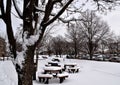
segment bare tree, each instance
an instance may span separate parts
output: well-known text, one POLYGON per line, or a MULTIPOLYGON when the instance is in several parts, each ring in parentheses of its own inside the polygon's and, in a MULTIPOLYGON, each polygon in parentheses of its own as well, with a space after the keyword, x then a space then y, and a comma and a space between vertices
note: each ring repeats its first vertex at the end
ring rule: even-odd
POLYGON ((100 44, 99 47, 100 50, 98 51, 104 55, 105 53, 106 48, 107 50, 107 41, 103 40, 100 40, 102 41, 98 44, 100 44))
POLYGON ((116 36, 112 37, 107 40, 107 44, 110 55, 111 54, 119 56, 120 48, 120 37, 119 36, 116 36))
POLYGON ((60 56, 61 58, 61 56, 64 52, 64 44, 65 46, 64 42, 67 41, 61 36, 56 36, 58 37, 54 37, 52 40, 52 46, 53 50, 56 55, 56 56, 60 56))
POLYGON ((86 52, 89 54, 90 58, 91 60, 92 58, 92 57, 94 53, 94 52, 98 46, 99 41, 103 39, 107 34, 108 36, 109 30, 109 28, 106 22, 103 21, 98 17, 97 16, 94 12, 88 11, 86 11, 86 12, 82 14, 83 21, 77 23, 78 26, 79 24, 79 27, 84 35, 84 41, 85 39, 84 45, 86 52))
POLYGON ((63 5, 56 15, 51 18, 50 18, 52 11, 57 3, 62 3, 62 0, 48 0, 48 2, 45 0, 23 0, 23 11, 22 13, 18 6, 16 0, 7 0, 5 4, 3 0, 0 0, 0 9, 1 13, 0 18, 2 18, 6 25, 8 38, 10 45, 10 49, 13 55, 11 56, 14 58, 14 62, 16 69, 16 70, 18 74, 18 85, 32 85, 32 78, 34 70, 32 69, 36 69, 34 67, 34 53, 35 49, 40 41, 41 41, 45 31, 46 27, 55 21, 65 10, 71 3, 74 0, 68 0, 64 3, 63 1, 63 5), (21 39, 22 39, 22 44, 21 42, 23 49, 21 53, 20 51, 18 55, 17 53, 16 48, 16 41, 13 33, 12 20, 11 22, 12 1, 13 3, 17 13, 19 16, 23 21, 23 27, 21 39), (39 12, 37 8, 38 7, 38 3, 40 3, 42 8, 43 10, 44 8, 44 14, 37 13, 37 11, 39 12), (22 57, 22 60, 19 60, 20 56, 22 57))
POLYGON ((75 56, 73 57, 77 58, 78 55, 80 50, 82 39, 83 35, 78 26, 78 24, 77 26, 74 22, 74 24, 72 24, 68 27, 67 32, 68 30, 68 34, 66 34, 66 36, 69 40, 70 38, 70 42, 72 46, 72 47, 74 50, 73 51, 75 56))
POLYGON ((117 55, 118 57, 120 53, 119 54, 120 50, 120 36, 116 36, 114 44, 115 46, 115 52, 117 55))
POLYGON ((52 41, 52 36, 46 44, 47 52, 47 53, 50 57, 52 53, 53 55, 52 45, 51 41, 52 43, 51 39, 52 41))

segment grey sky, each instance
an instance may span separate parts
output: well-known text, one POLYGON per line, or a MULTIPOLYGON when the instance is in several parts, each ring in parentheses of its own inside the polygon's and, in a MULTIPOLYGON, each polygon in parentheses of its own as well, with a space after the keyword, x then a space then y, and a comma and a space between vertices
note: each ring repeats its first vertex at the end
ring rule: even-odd
POLYGON ((120 35, 120 7, 118 8, 117 9, 107 13, 107 15, 102 15, 103 20, 107 21, 109 26, 110 26, 110 28, 116 35, 120 35))

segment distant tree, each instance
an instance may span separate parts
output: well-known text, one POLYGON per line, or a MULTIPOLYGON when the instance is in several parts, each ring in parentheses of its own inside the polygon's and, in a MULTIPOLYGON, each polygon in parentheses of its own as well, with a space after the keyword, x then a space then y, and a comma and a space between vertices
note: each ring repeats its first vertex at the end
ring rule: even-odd
POLYGON ((113 42, 114 44, 114 38, 112 37, 107 40, 108 51, 109 49, 109 54, 115 53, 114 52, 114 47, 113 42))
POLYGON ((107 41, 101 40, 102 41, 98 44, 100 44, 99 47, 100 50, 99 51, 100 53, 105 54, 105 50, 107 49, 107 41))
MULTIPOLYGON (((51 48, 52 41, 51 41, 53 37, 49 34, 46 34, 43 38, 45 37, 43 44, 44 42, 44 46, 42 47, 43 51, 46 51, 49 56, 51 55, 52 51, 52 46, 51 48)), ((41 49, 40 51, 42 51, 41 49)))
POLYGON ((72 54, 76 55, 73 57, 77 58, 77 56, 79 53, 81 47, 81 43, 83 38, 83 34, 79 28, 79 26, 74 23, 75 24, 72 24, 69 26, 68 27, 66 36, 69 40, 71 44, 69 45, 71 46, 68 46, 73 48, 73 52, 75 52, 72 54))
POLYGON ((114 41, 115 47, 115 52, 117 55, 118 57, 120 53, 120 36, 116 36, 115 39, 115 43, 114 41))
POLYGON ((118 56, 120 53, 120 36, 115 36, 113 37, 112 37, 107 40, 107 44, 109 52, 109 53, 114 55, 114 54, 118 56))
POLYGON ((102 21, 94 12, 90 11, 86 11, 86 12, 82 14, 82 17, 83 21, 79 22, 77 22, 77 24, 79 27, 79 28, 84 35, 84 41, 85 39, 84 43, 84 47, 86 48, 84 48, 87 54, 88 53, 90 57, 91 60, 94 53, 95 52, 97 47, 98 47, 98 44, 100 41, 101 40, 107 35, 108 35, 109 31, 109 28, 106 22, 102 21))
POLYGON ((61 56, 64 52, 64 48, 65 44, 64 43, 66 40, 61 36, 56 36, 58 37, 53 37, 52 42, 52 46, 53 50, 56 55, 56 56, 60 56, 61 58, 61 56))

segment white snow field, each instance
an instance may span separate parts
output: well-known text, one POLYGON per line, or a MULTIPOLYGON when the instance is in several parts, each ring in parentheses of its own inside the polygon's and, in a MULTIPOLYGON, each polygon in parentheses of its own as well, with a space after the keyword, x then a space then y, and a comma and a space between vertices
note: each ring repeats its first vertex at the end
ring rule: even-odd
MULTIPOLYGON (((69 59, 65 59, 65 60, 61 62, 63 64, 67 62, 70 63, 77 63, 77 66, 81 67, 80 68, 79 72, 77 73, 69 73, 69 77, 65 79, 66 80, 62 82, 64 83, 59 83, 59 79, 56 78, 52 79, 49 80, 49 84, 47 85, 120 85, 120 63, 106 62, 95 61, 85 60, 69 59)), ((8 61, 0 61, 0 85, 17 85, 17 77, 16 72, 12 63, 9 59, 8 61)), ((38 75, 38 72, 42 72, 43 71, 43 67, 45 67, 45 63, 46 65, 48 61, 50 61, 49 57, 48 59, 41 59, 39 60, 39 64, 37 73, 38 75)), ((40 83, 37 77, 37 81, 33 81, 33 85, 45 85, 44 83, 40 83)))

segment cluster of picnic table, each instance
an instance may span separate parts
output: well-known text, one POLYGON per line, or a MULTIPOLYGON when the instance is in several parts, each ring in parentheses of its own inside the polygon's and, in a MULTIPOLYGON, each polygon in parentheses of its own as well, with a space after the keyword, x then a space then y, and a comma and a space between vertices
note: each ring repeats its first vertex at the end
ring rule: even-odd
POLYGON ((64 65, 62 66, 59 64, 60 60, 58 59, 55 60, 54 58, 51 62, 47 62, 47 65, 46 63, 43 69, 43 72, 38 73, 38 76, 39 82, 43 83, 48 84, 50 79, 57 78, 59 79, 59 83, 62 83, 65 79, 69 77, 69 73, 75 73, 79 72, 79 68, 76 63, 64 63, 64 65))

